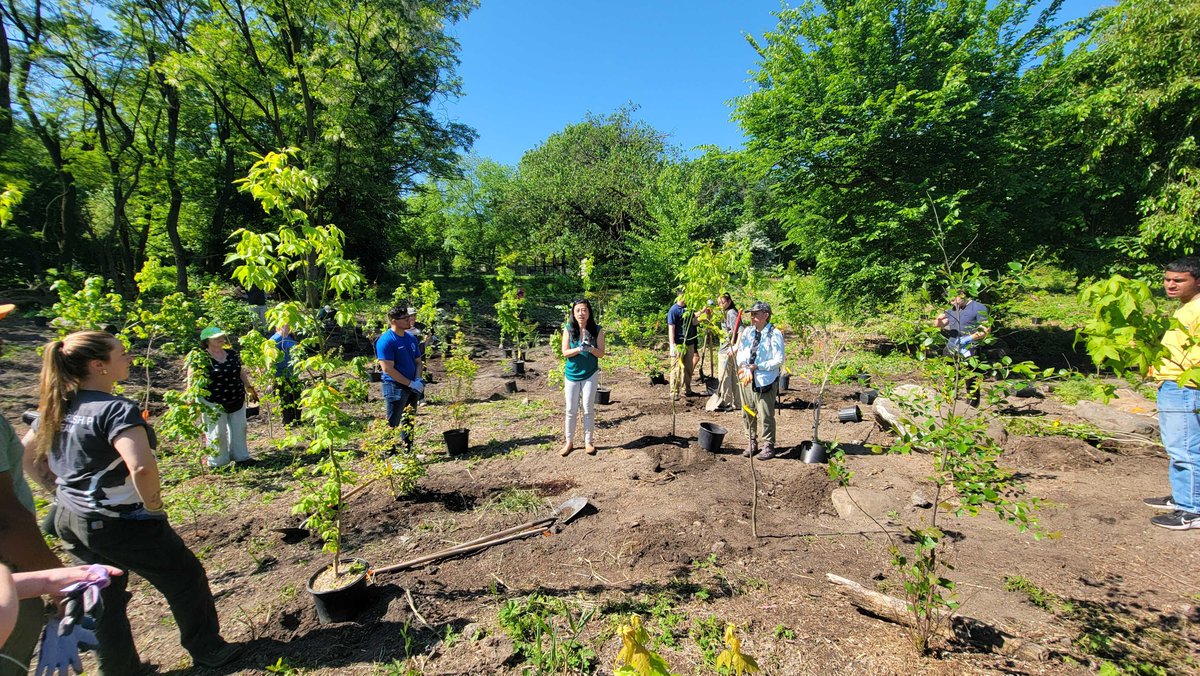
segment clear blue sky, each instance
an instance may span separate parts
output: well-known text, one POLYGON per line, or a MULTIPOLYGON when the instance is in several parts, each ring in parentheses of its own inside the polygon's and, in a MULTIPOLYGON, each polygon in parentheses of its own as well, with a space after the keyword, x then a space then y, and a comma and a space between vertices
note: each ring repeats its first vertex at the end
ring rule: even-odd
MULTIPOLYGON (((775 27, 780 0, 609 0, 602 2, 579 0, 483 0, 480 8, 450 30, 461 42, 459 75, 463 78, 465 97, 442 105, 442 114, 475 128, 479 135, 472 153, 514 166, 523 153, 571 123, 580 121, 589 113, 605 115, 630 102, 640 107, 634 115, 670 137, 669 142, 688 150, 707 143, 726 148, 742 147, 743 137, 726 102, 750 91, 749 72, 756 69, 757 56, 743 35, 760 36, 775 27)), ((1113 0, 1066 0, 1060 19, 1076 18, 1113 0)))

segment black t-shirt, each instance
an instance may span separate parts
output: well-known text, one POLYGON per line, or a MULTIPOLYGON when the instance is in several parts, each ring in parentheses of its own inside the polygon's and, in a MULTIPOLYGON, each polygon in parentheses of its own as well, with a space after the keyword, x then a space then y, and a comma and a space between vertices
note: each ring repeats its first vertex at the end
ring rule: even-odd
POLYGON ((210 357, 210 365, 208 371, 209 383, 207 388, 210 394, 207 400, 220 406, 228 413, 236 412, 244 406, 246 394, 245 386, 241 378, 242 365, 239 354, 233 350, 226 350, 226 359, 220 362, 210 357))
POLYGON ((157 440, 153 430, 142 417, 135 403, 128 399, 99 391, 83 390, 68 405, 60 431, 55 437, 49 455, 49 466, 56 476, 58 504, 77 514, 94 514, 117 517, 142 507, 142 501, 134 486, 128 467, 113 445, 113 440, 125 430, 137 426, 145 427, 152 448, 156 447, 157 440))
POLYGON ((254 286, 246 291, 245 299, 248 304, 257 306, 266 304, 266 294, 261 288, 254 286))

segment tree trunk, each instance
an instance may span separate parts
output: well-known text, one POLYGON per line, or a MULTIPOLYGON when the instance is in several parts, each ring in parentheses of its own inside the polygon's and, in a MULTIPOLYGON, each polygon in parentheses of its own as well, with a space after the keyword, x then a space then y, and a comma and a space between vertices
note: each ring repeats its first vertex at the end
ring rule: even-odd
POLYGON ((181 187, 178 180, 176 150, 179 126, 180 103, 177 89, 159 73, 159 85, 167 105, 167 134, 165 151, 167 170, 167 181, 169 192, 169 203, 165 226, 175 258, 177 292, 188 293, 187 256, 179 235, 178 226, 183 196, 181 187))
POLYGON ((223 263, 223 247, 227 212, 235 190, 235 159, 229 143, 230 135, 230 125, 218 106, 214 111, 218 142, 223 152, 223 163, 217 178, 216 200, 210 222, 204 249, 204 261, 203 268, 210 273, 219 273, 223 263))

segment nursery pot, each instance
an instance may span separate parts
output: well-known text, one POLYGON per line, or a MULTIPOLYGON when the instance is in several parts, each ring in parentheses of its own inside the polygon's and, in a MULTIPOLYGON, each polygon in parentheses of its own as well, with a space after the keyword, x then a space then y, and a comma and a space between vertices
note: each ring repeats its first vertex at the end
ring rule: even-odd
POLYGON ((698 440, 698 445, 703 449, 710 452, 718 452, 722 446, 723 439, 727 432, 727 429, 715 423, 707 422, 702 422, 699 427, 698 440))
POLYGON ((860 409, 857 405, 852 407, 841 409, 839 409, 837 413, 838 421, 842 423, 854 423, 861 422, 862 418, 860 409))
POLYGON ((868 373, 860 373, 855 376, 859 385, 865 387, 869 387, 871 383, 871 375, 868 373))
POLYGON ((611 394, 611 390, 606 388, 599 388, 597 391, 597 403, 602 405, 606 405, 610 404, 611 394))
POLYGON ((859 400, 861 404, 872 405, 879 394, 878 390, 874 389, 868 389, 859 393, 859 400))
POLYGON ((656 375, 650 375, 649 377, 650 385, 666 385, 667 381, 666 376, 661 374, 656 375))
POLYGON ((514 375, 523 375, 525 372, 525 362, 522 360, 512 360, 511 365, 512 371, 514 375))
POLYGON ((517 393, 518 389, 516 381, 509 380, 511 381, 505 381, 505 389, 507 393, 517 393))
POLYGON ((789 389, 790 379, 790 374, 785 372, 780 374, 779 379, 779 391, 785 391, 789 389))
POLYGON ((823 442, 806 440, 801 442, 799 447, 802 461, 807 464, 824 464, 828 462, 828 457, 826 448, 823 442))
POLYGON ((360 563, 363 569, 351 582, 338 588, 324 591, 315 591, 313 585, 317 578, 330 566, 326 565, 317 570, 309 579, 306 586, 307 590, 313 597, 320 625, 353 620, 369 603, 370 595, 367 580, 369 565, 365 560, 354 558, 341 558, 340 563, 360 563))
POLYGON ((453 456, 466 454, 469 448, 469 428, 459 428, 445 431, 443 434, 449 455, 453 456))
POLYGON ((254 402, 246 405, 246 409, 245 414, 247 419, 251 418, 256 417, 260 414, 260 406, 258 402, 254 402))
POLYGON ((369 378, 370 382, 381 382, 383 373, 380 371, 369 371, 369 378))
POLYGON ((40 327, 44 327, 48 326, 49 322, 49 318, 44 316, 34 316, 33 319, 34 325, 40 327))

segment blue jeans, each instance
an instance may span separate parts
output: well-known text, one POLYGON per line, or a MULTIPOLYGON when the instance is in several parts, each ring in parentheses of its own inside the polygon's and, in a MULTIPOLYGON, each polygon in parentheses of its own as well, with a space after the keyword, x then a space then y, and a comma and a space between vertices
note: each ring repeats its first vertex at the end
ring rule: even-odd
POLYGON ((385 402, 388 425, 393 428, 400 427, 402 441, 411 449, 412 443, 412 432, 418 398, 412 390, 392 381, 382 380, 382 395, 385 402))
POLYGON ((1178 509, 1192 513, 1200 513, 1200 390, 1193 388, 1182 388, 1172 380, 1160 384, 1157 396, 1157 403, 1161 438, 1170 460, 1169 477, 1173 499, 1178 509))

